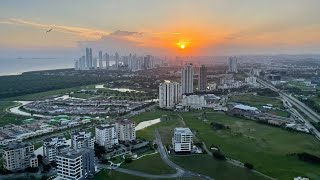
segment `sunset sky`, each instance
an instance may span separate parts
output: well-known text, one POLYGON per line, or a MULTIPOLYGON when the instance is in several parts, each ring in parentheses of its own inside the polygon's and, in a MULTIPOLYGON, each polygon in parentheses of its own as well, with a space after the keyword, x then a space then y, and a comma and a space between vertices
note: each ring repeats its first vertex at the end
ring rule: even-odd
POLYGON ((320 53, 320 0, 157 0, 56 0, 52 1, 38 0, 0 0, 0 56, 9 56, 37 54, 52 56, 75 56, 87 45, 95 50, 102 50, 111 52, 128 53, 168 55, 219 55, 281 53, 320 53), (49 34, 44 31, 54 28, 49 34))

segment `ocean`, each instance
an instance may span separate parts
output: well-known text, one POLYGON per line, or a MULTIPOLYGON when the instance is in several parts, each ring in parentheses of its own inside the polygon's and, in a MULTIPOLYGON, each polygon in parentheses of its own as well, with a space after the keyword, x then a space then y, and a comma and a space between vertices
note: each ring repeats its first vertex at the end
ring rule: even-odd
POLYGON ((64 58, 66 59, 60 58, 45 59, 37 58, 38 59, 30 58, 19 58, 21 59, 15 58, 10 58, 12 59, 6 58, 0 58, 0 76, 9 75, 17 75, 22 73, 25 72, 33 71, 46 70, 61 69, 72 68, 74 67, 74 59, 70 59, 64 58))

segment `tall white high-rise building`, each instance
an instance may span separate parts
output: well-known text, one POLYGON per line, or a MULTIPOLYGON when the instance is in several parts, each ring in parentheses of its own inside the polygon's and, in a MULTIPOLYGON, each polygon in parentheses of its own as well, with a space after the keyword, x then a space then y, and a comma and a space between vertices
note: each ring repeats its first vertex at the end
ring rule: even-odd
POLYGON ((118 142, 116 126, 115 124, 106 124, 98 126, 95 129, 96 139, 96 143, 107 148, 111 148, 113 145, 118 144, 118 142))
POLYGON ((136 139, 135 127, 135 123, 132 121, 128 119, 120 119, 122 120, 117 120, 116 123, 117 137, 119 141, 131 141, 136 139))
POLYGON ((192 149, 193 139, 193 135, 190 129, 188 128, 175 128, 174 131, 174 135, 172 139, 172 142, 173 148, 175 152, 190 152, 192 149))
POLYGON ((237 58, 235 57, 229 57, 228 64, 228 71, 227 72, 233 73, 237 73, 238 72, 237 65, 237 58))
POLYGON ((99 69, 103 69, 103 62, 102 51, 99 51, 99 69))
POLYGON ((193 93, 193 66, 192 64, 188 64, 182 69, 181 78, 182 94, 186 94, 193 93))
POLYGON ((92 69, 93 67, 92 51, 92 49, 90 48, 86 48, 86 65, 87 69, 92 69))
POLYGON ((95 139, 91 134, 91 132, 81 131, 79 132, 73 133, 71 137, 71 143, 72 149, 74 149, 89 148, 94 149, 94 145, 95 139))
POLYGON ((75 150, 71 150, 67 152, 59 154, 56 158, 57 160, 57 178, 63 180, 83 180, 90 176, 93 176, 95 173, 95 171, 94 150, 92 149, 83 148, 81 149, 75 150))
POLYGON ((159 87, 159 104, 160 108, 171 109, 180 101, 182 96, 181 93, 181 86, 179 83, 175 82, 166 81, 166 82, 160 84, 159 87))

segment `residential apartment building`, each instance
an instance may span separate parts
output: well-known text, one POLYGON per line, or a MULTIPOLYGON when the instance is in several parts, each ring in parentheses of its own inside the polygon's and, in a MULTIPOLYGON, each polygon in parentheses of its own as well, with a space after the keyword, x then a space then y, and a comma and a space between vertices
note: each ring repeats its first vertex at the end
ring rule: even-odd
POLYGON ((175 152, 191 152, 192 148, 193 140, 193 135, 190 129, 188 128, 175 128, 174 131, 174 135, 172 139, 172 142, 173 148, 175 152))
POLYGON ((83 149, 71 150, 69 151, 64 153, 58 154, 56 160, 58 165, 57 168, 57 178, 63 180, 82 180, 94 175, 95 171, 94 152, 94 150, 89 148, 81 148, 83 149))
POLYGON ((118 144, 117 132, 116 128, 117 129, 115 124, 105 124, 103 125, 98 126, 95 128, 96 138, 96 143, 107 148, 111 148, 113 145, 118 144))
POLYGON ((73 133, 71 137, 71 145, 72 149, 89 148, 94 149, 94 145, 95 139, 92 135, 91 132, 81 131, 79 132, 73 133))
POLYGON ((159 87, 159 107, 161 108, 170 109, 174 108, 175 105, 180 102, 181 98, 181 86, 179 83, 175 82, 165 81, 165 82, 160 84, 159 87))
POLYGON ((116 121, 116 125, 117 137, 119 141, 131 141, 136 139, 135 127, 135 123, 132 121, 128 119, 121 119, 116 121))
POLYGON ((192 64, 188 64, 182 69, 181 76, 181 82, 182 90, 182 94, 188 94, 193 93, 193 78, 194 74, 193 71, 193 66, 192 64))
POLYGON ((38 160, 36 156, 34 154, 34 147, 32 144, 28 143, 15 143, 7 146, 3 148, 2 153, 3 151, 2 157, 4 161, 4 168, 8 170, 13 171, 23 170, 29 167, 38 167, 38 160))
POLYGON ((237 73, 238 71, 237 65, 238 66, 237 62, 238 64, 237 59, 236 57, 229 57, 228 64, 228 68, 227 72, 232 73, 237 73))
POLYGON ((199 70, 198 86, 198 90, 201 91, 206 91, 207 89, 207 67, 206 69, 205 65, 202 65, 199 70))
POLYGON ((68 150, 69 149, 69 145, 68 145, 65 137, 53 137, 49 138, 46 138, 43 142, 43 156, 46 161, 49 162, 55 161, 56 155, 60 153, 68 150))

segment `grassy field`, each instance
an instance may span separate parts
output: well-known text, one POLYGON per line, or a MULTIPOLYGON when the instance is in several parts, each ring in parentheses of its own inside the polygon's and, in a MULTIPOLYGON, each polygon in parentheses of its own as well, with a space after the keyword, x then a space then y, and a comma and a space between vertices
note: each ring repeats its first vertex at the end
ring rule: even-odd
POLYGON ((138 177, 129 175, 122 173, 114 171, 108 170, 103 170, 101 171, 97 174, 94 176, 93 180, 103 180, 107 179, 118 180, 124 180, 128 179, 133 180, 144 180, 145 178, 138 177))
POLYGON ((156 108, 151 109, 150 111, 143 113, 140 114, 132 117, 131 119, 135 121, 137 123, 144 121, 152 120, 155 119, 160 118, 164 115, 173 115, 175 114, 171 111, 167 111, 156 108))
POLYGON ((270 176, 281 179, 292 179, 296 176, 306 176, 312 179, 320 179, 320 174, 319 167, 305 162, 300 161, 295 157, 289 156, 287 155, 293 153, 306 152, 320 156, 320 143, 313 136, 295 132, 286 131, 279 128, 256 123, 256 122, 234 118, 221 113, 212 112, 204 114, 201 112, 197 113, 183 113, 182 115, 188 127, 198 131, 197 137, 206 143, 207 146, 215 145, 219 147, 226 156, 245 162, 252 163, 256 169, 270 176), (213 130, 209 124, 211 122, 217 122, 230 127, 231 131, 223 130, 213 130), (197 117, 202 117, 208 120, 208 122, 204 122, 197 117))
POLYGON ((229 101, 236 102, 248 105, 253 106, 260 108, 265 105, 268 104, 272 104, 274 108, 281 108, 282 106, 282 101, 278 99, 270 97, 247 94, 249 95, 234 96, 231 96, 229 101))
POLYGON ((93 95, 81 93, 72 93, 74 94, 70 94, 70 96, 76 98, 89 99, 97 96, 95 95, 93 95))
POLYGON ((47 98, 58 95, 63 95, 67 93, 78 91, 82 89, 88 89, 93 88, 96 86, 94 85, 88 85, 86 86, 82 86, 70 88, 56 90, 48 91, 40 93, 31 94, 27 95, 14 97, 10 98, 7 98, 7 100, 13 100, 30 101, 39 100, 47 98))
POLYGON ((130 163, 124 163, 120 166, 123 168, 139 171, 151 174, 172 174, 176 172, 175 170, 165 164, 162 160, 159 153, 152 155, 143 157, 130 163))
POLYGON ((11 101, 0 101, 0 126, 6 125, 10 123, 15 124, 22 124, 22 120, 28 119, 28 117, 22 116, 17 115, 6 112, 6 109, 16 105, 16 103, 11 101))
POLYGON ((219 161, 208 155, 195 155, 195 156, 173 157, 169 158, 178 165, 193 172, 197 172, 198 173, 207 175, 217 180, 260 180, 265 179, 265 178, 250 171, 246 169, 237 167, 223 161, 219 161))
POLYGON ((162 110, 154 108, 155 109, 153 109, 149 111, 138 115, 131 118, 134 122, 135 121, 137 125, 139 122, 156 119, 161 117, 165 115, 167 118, 159 123, 156 124, 144 129, 137 131, 137 137, 140 137, 150 141, 154 140, 155 138, 154 136, 155 130, 158 130, 161 135, 163 143, 168 145, 171 141, 172 136, 174 128, 177 127, 183 127, 181 120, 176 113, 174 114, 173 112, 169 111, 162 110))
POLYGON ((288 111, 274 110, 267 110, 267 113, 279 116, 285 117, 289 117, 290 113, 286 112, 288 111))

